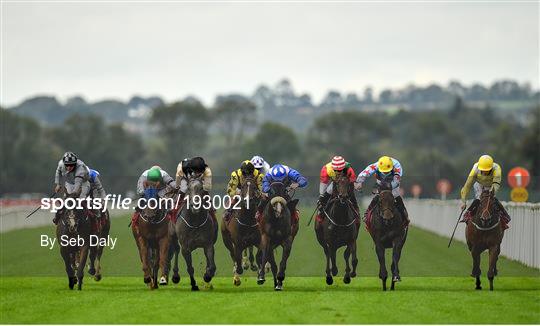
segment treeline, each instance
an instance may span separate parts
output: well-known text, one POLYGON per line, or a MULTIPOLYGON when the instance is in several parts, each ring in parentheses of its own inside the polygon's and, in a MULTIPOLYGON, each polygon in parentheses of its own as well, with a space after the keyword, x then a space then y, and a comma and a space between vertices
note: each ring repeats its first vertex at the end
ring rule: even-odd
MULTIPOLYGON (((255 155, 261 155, 272 164, 279 162, 295 167, 308 177, 312 185, 304 194, 317 195, 319 168, 336 154, 344 155, 358 172, 383 154, 393 155, 403 163, 405 172, 404 187, 408 191, 413 183, 420 183, 424 188, 423 196, 435 196, 435 182, 440 178, 448 178, 456 189, 461 186, 470 168, 480 154, 489 153, 501 164, 505 173, 512 167, 518 165, 526 167, 536 176, 540 161, 540 107, 531 110, 525 124, 510 117, 501 117, 488 108, 479 109, 467 107, 459 98, 449 110, 418 112, 401 110, 394 113, 380 112, 332 112, 317 118, 301 134, 302 126, 286 127, 286 114, 275 122, 263 122, 257 118, 255 104, 245 99, 224 97, 212 108, 208 108, 193 98, 159 107, 151 111, 145 133, 141 134, 126 130, 121 124, 108 124, 100 117, 92 115, 72 115, 60 126, 46 128, 34 120, 16 115, 9 110, 0 110, 2 125, 2 144, 0 193, 49 192, 52 186, 55 167, 63 152, 69 150, 76 152, 88 165, 100 171, 107 191, 119 193, 134 189, 137 178, 142 171, 152 165, 159 164, 171 174, 175 174, 176 166, 182 158, 200 155, 206 158, 215 175, 216 192, 223 191, 230 172, 238 167, 241 161, 255 155)), ((535 188, 540 185, 535 177, 535 188)))

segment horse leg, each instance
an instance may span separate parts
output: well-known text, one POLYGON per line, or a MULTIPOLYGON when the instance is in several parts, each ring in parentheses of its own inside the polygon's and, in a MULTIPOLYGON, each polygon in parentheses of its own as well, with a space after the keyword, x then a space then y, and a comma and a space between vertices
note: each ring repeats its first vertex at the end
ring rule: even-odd
POLYGON ((493 291, 493 285, 494 277, 495 277, 497 273, 496 266, 498 258, 500 251, 500 245, 499 244, 492 246, 489 250, 489 269, 487 275, 489 280, 490 286, 490 291, 493 291))
POLYGON ((391 290, 394 290, 395 286, 395 283, 401 281, 400 277, 399 268, 398 264, 400 259, 401 253, 402 245, 401 241, 397 242, 394 242, 392 256, 392 262, 391 269, 392 273, 391 290))
POLYGON ((192 257, 191 253, 192 252, 187 249, 182 247, 182 254, 186 262, 187 271, 190 277, 191 290, 194 291, 198 291, 199 289, 196 283, 194 276, 194 269, 192 265, 192 257))
POLYGON ((94 276, 94 280, 96 281, 100 281, 102 277, 101 272, 101 258, 103 251, 104 247, 102 246, 98 246, 97 248, 97 252, 95 264, 96 268, 96 272, 94 276))
POLYGON ((387 290, 386 284, 387 278, 387 272, 385 264, 385 249, 381 242, 380 244, 376 244, 376 248, 375 248, 378 259, 380 266, 379 277, 382 281, 383 291, 387 290))
POLYGON ((169 245, 169 237, 166 235, 160 239, 158 243, 159 245, 159 266, 162 272, 161 276, 159 280, 159 285, 167 285, 168 283, 168 272, 167 268, 169 245))
POLYGON ((262 253, 261 265, 259 269, 258 277, 257 282, 260 285, 264 284, 265 280, 265 266, 268 260, 269 255, 271 250, 268 239, 267 235, 263 234, 261 237, 261 243, 260 245, 262 253))
POLYGON ((243 249, 236 245, 234 253, 235 257, 234 259, 235 263, 234 262, 233 284, 238 287, 241 283, 240 276, 243 272, 243 267, 244 263, 243 258, 243 253, 247 249, 241 250, 243 249))
POLYGON ((357 269, 358 262, 357 253, 357 249, 356 240, 353 240, 350 245, 351 246, 352 264, 352 270, 351 275, 350 273, 351 278, 355 278, 357 275, 356 269, 357 269))
POLYGON ((137 239, 139 250, 140 257, 142 264, 142 269, 144 274, 143 279, 145 284, 149 284, 151 281, 151 276, 150 269, 148 265, 148 243, 143 237, 139 236, 137 239))
POLYGON ((333 278, 331 274, 331 265, 330 258, 329 247, 326 245, 323 247, 326 258, 326 284, 328 285, 332 285, 333 283, 333 278))
POLYGON ((246 248, 242 251, 242 259, 241 257, 242 264, 242 268, 244 269, 248 269, 249 267, 249 249, 250 247, 246 248))
POLYGON ((256 271, 257 269, 257 267, 255 263, 255 257, 253 253, 253 246, 249 246, 248 248, 249 254, 249 267, 252 271, 256 271))
POLYGON ((207 286, 211 287, 210 283, 215 274, 216 268, 214 257, 215 252, 214 248, 213 243, 211 243, 206 247, 204 249, 204 253, 206 257, 207 263, 206 271, 204 275, 204 280, 207 284, 207 286))
POLYGON ((481 273, 480 264, 481 251, 475 247, 473 245, 471 252, 471 253, 473 260, 473 266, 471 276, 476 278, 476 285, 475 289, 478 290, 482 290, 480 278, 481 273))
POLYGON ((329 247, 329 252, 331 260, 332 265, 331 270, 333 276, 337 276, 338 272, 338 270, 336 262, 336 258, 337 248, 332 246, 329 247))
POLYGON ((97 251, 99 247, 99 244, 98 246, 94 246, 90 248, 89 257, 89 267, 88 271, 89 275, 90 275, 94 276, 96 272, 95 263, 96 258, 97 254, 97 251))
POLYGON ((86 265, 87 257, 88 259, 89 244, 87 243, 81 247, 80 252, 80 260, 77 272, 78 288, 78 290, 82 290, 83 279, 84 275, 84 270, 86 265))
POLYGON ((274 254, 273 250, 271 250, 268 259, 268 263, 270 266, 272 274, 273 274, 274 286, 276 288, 278 284, 277 278, 276 278, 278 271, 277 263, 276 263, 274 254))
POLYGON ((345 250, 344 253, 344 258, 346 266, 345 270, 345 274, 343 280, 343 281, 345 284, 349 284, 351 282, 350 271, 351 271, 349 261, 351 250, 350 245, 348 245, 345 250))
POLYGON ((178 243, 175 243, 174 246, 174 262, 173 273, 172 282, 176 284, 180 282, 180 277, 179 273, 178 260, 180 249, 180 247, 178 243))
MULTIPOLYGON (((283 244, 282 246, 283 250, 282 258, 280 263, 279 270, 277 276, 277 285, 274 290, 282 290, 283 286, 283 282, 285 278, 286 264, 291 252, 293 239, 291 235, 283 244)), ((335 257, 335 252, 334 255, 335 257)))
POLYGON ((65 264, 65 267, 66 273, 68 277, 68 284, 70 289, 73 290, 74 286, 76 283, 75 273, 72 267, 71 258, 68 247, 62 246, 60 252, 65 264))

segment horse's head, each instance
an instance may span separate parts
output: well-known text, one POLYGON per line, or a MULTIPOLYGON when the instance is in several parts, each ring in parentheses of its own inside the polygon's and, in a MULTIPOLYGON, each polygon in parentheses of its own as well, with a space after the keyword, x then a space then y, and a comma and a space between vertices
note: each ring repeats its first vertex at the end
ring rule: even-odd
POLYGON ((193 213, 198 213, 203 205, 204 200, 203 198, 205 193, 203 186, 202 176, 198 175, 192 175, 188 180, 188 184, 187 195, 189 199, 190 203, 189 207, 193 213))
POLYGON ((332 192, 333 190, 333 196, 335 196, 342 203, 346 200, 348 199, 349 195, 350 187, 351 185, 347 176, 347 175, 340 171, 336 175, 336 177, 333 183, 334 185, 332 192))
POLYGON ((270 201, 270 205, 272 210, 273 210, 275 218, 282 218, 285 214, 286 209, 287 211, 287 202, 283 197, 279 196, 274 196, 270 201))
POLYGON ((489 190, 485 190, 481 193, 480 198, 480 202, 479 206, 478 211, 480 215, 480 219, 481 223, 486 224, 490 221, 492 216, 493 216, 494 202, 494 192, 489 190))
POLYGON ((250 175, 245 176, 240 185, 242 204, 243 207, 255 207, 258 205, 253 202, 258 202, 261 196, 261 194, 257 186, 257 183, 254 176, 250 175), (246 197, 248 202, 246 204, 246 197))
POLYGON ((287 190, 287 188, 285 184, 281 182, 273 182, 270 186, 270 191, 269 193, 271 197, 278 196, 284 197, 288 197, 287 190))
POLYGON ((146 204, 144 208, 141 209, 140 213, 142 218, 146 221, 151 222, 149 223, 155 222, 161 217, 165 210, 160 206, 164 203, 160 203, 160 199, 158 193, 158 188, 150 187, 145 190, 144 196, 146 200, 146 204))
POLYGON ((378 187, 378 193, 380 206, 380 210, 384 221, 389 222, 394 218, 395 212, 395 208, 394 197, 392 193, 392 187, 390 182, 382 182, 378 187))

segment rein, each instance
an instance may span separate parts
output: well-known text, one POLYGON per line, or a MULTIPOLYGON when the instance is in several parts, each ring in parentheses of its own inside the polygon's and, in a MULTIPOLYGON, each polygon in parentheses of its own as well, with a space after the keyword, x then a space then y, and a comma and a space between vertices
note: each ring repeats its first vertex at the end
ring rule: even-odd
MULTIPOLYGON (((331 223, 336 226, 341 227, 348 227, 355 223, 357 219, 357 217, 353 218, 351 222, 347 224, 341 224, 334 222, 327 212, 325 207, 325 209, 323 211, 326 216, 331 223)), ((350 209, 351 208, 352 208, 352 204, 349 199, 347 199, 347 203, 350 209)), ((356 214, 356 210, 352 209, 354 213, 356 214)), ((326 206, 332 202, 330 200, 326 206)))
POLYGON ((181 219, 189 228, 196 229, 200 228, 206 224, 209 218, 209 214, 210 215, 207 211, 206 218, 203 223, 197 226, 194 226, 188 223, 186 219, 183 217, 181 213, 178 214, 181 219))
POLYGON ((167 214, 165 214, 167 213, 163 214, 163 216, 160 220, 156 222, 152 221, 150 221, 146 218, 145 218, 144 214, 139 214, 139 215, 145 222, 149 224, 153 224, 155 225, 159 224, 166 218, 167 214))
POLYGON ((492 226, 491 227, 483 228, 477 225, 475 222, 471 221, 471 222, 478 230, 483 231, 488 231, 493 229, 499 225, 500 221, 499 219, 496 223, 492 226))
POLYGON ((255 224, 249 225, 244 223, 239 220, 239 218, 235 217, 234 217, 238 224, 243 226, 250 227, 255 227, 259 225, 259 224, 257 221, 255 224))

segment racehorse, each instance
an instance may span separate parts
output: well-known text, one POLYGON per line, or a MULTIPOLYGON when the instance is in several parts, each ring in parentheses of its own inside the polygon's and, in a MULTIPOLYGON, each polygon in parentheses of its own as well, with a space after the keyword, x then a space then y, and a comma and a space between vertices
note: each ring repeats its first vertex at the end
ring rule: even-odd
MULTIPOLYGON (((84 272, 89 250, 91 226, 87 215, 84 209, 72 209, 64 208, 63 212, 60 213, 60 217, 56 227, 56 238, 61 239, 67 236, 69 240, 78 239, 80 238, 85 242, 74 244, 70 241, 67 245, 60 245, 60 252, 65 264, 65 268, 68 278, 69 289, 73 289, 74 285, 78 283, 78 290, 82 290, 84 272)), ((71 195, 65 197, 77 198, 79 196, 71 195)))
POLYGON ((504 233, 501 223, 501 219, 496 207, 494 193, 493 191, 485 190, 481 193, 480 202, 475 214, 467 223, 465 232, 467 244, 473 260, 473 266, 471 276, 476 278, 476 290, 482 290, 481 286, 480 277, 481 273, 480 266, 481 253, 486 250, 489 250, 489 264, 487 276, 488 276, 491 292, 493 289, 493 281, 498 272, 496 266, 504 233))
MULTIPOLYGON (((227 248, 234 263, 233 270, 233 284, 237 286, 241 284, 240 276, 243 272, 242 252, 249 247, 260 245, 261 235, 255 215, 260 197, 260 193, 255 180, 253 176, 246 176, 240 185, 241 192, 240 209, 233 210, 230 217, 226 220, 224 217, 221 227, 221 232, 224 244, 227 248)), ((260 261, 261 255, 260 248, 257 253, 257 261, 260 261)))
POLYGON ((263 215, 259 222, 259 228, 261 231, 261 241, 260 248, 262 252, 262 260, 259 266, 259 271, 257 283, 260 285, 265 282, 265 265, 269 261, 274 279, 274 288, 277 292, 283 289, 283 281, 285 278, 286 265, 292 248, 292 244, 298 231, 298 223, 293 224, 291 218, 296 210, 298 199, 286 200, 290 198, 284 183, 275 182, 271 185, 270 194, 270 199, 264 208, 263 215), (281 262, 278 270, 273 251, 277 246, 281 246, 283 250, 281 262))
MULTIPOLYGON (((203 278, 207 287, 211 287, 210 283, 216 272, 216 266, 214 260, 214 246, 217 240, 218 227, 217 222, 211 214, 210 207, 205 207, 203 197, 208 194, 203 188, 203 183, 200 177, 190 177, 188 181, 188 187, 186 195, 186 202, 178 213, 174 227, 177 238, 180 245, 182 254, 186 262, 187 267, 187 271, 190 277, 191 291, 198 291, 199 289, 194 277, 194 270, 192 260, 192 251, 198 248, 202 248, 206 257, 206 270, 203 278)), ((178 260, 175 258, 175 269, 178 269, 178 260)))
MULTIPOLYGON (((101 258, 103 251, 103 246, 100 245, 98 240, 98 244, 90 247, 89 258, 89 265, 88 273, 93 276, 95 281, 100 281, 102 277, 101 272, 101 258)), ((98 219, 93 212, 92 230, 91 232, 93 236, 94 235, 100 238, 107 238, 109 234, 110 228, 110 216, 108 210, 103 211, 98 219)))
POLYGON ((138 248, 144 274, 143 278, 144 283, 148 284, 150 289, 158 289, 158 276, 159 268, 162 272, 159 281, 159 285, 167 285, 166 267, 168 255, 169 245, 168 227, 169 221, 166 217, 167 209, 164 203, 160 203, 157 189, 151 188, 145 195, 146 203, 145 207, 138 209, 139 217, 136 222, 131 224, 132 232, 138 248), (151 199, 157 200, 154 203, 151 199))
POLYGON ((346 246, 344 257, 346 265, 345 274, 343 279, 344 283, 349 284, 352 278, 356 277, 356 270, 358 262, 356 251, 357 251, 356 240, 358 236, 358 214, 350 199, 349 195, 352 187, 346 175, 339 175, 333 183, 332 196, 323 210, 324 218, 315 222, 315 232, 319 243, 323 248, 326 258, 326 283, 329 285, 333 284, 333 276, 337 276, 338 270, 336 263, 336 252, 341 246, 346 246), (349 259, 352 254, 352 272, 349 263, 349 259))
POLYGON ((366 219, 367 228, 374 242, 377 256, 380 264, 379 277, 382 281, 383 291, 387 291, 387 271, 385 263, 385 249, 392 248, 392 262, 391 267, 392 275, 391 290, 395 289, 395 283, 401 281, 398 264, 401 256, 402 249, 406 241, 408 228, 404 226, 405 219, 396 207, 391 184, 386 182, 379 186, 376 203, 366 219))

